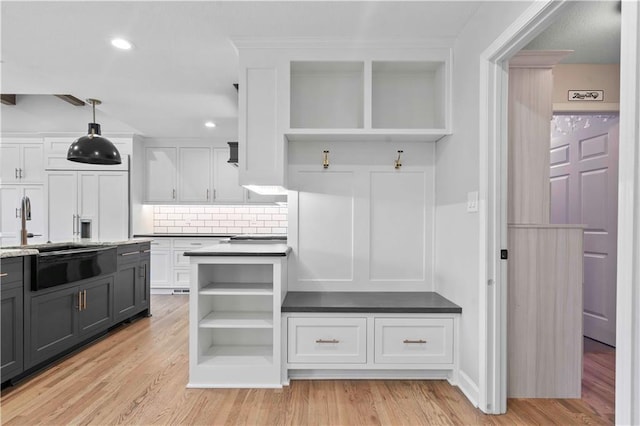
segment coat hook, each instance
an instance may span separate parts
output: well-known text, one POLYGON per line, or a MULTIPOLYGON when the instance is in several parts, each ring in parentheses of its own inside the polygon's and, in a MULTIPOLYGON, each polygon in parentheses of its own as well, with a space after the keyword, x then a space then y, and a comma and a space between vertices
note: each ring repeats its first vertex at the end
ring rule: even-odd
POLYGON ((397 159, 395 161, 395 169, 399 169, 402 165, 401 160, 401 155, 403 152, 403 150, 399 150, 397 151, 398 155, 397 159))
POLYGON ((329 157, 328 159, 329 150, 324 150, 323 153, 323 168, 326 169, 329 167, 329 157))

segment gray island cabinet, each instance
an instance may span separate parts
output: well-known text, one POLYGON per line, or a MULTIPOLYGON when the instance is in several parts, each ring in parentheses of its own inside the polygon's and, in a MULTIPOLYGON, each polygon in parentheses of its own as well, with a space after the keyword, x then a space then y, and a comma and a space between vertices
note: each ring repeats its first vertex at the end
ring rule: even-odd
MULTIPOLYGON (((78 349, 110 331, 124 321, 143 315, 150 316, 150 289, 149 274, 150 242, 130 240, 125 242, 111 244, 116 261, 116 270, 92 278, 69 282, 43 289, 34 290, 32 279, 36 274, 37 250, 2 250, 2 361, 1 380, 4 385, 41 369, 60 357, 78 349)), ((107 242, 97 244, 103 246, 108 246, 107 242)))

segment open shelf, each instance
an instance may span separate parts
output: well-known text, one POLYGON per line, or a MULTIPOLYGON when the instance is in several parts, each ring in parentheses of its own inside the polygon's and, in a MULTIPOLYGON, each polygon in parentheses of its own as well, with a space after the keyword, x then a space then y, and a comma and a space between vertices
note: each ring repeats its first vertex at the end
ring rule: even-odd
POLYGON ((270 312, 251 312, 237 311, 229 312, 223 311, 221 312, 212 312, 207 315, 201 320, 199 322, 198 326, 201 328, 273 328, 273 314, 270 312))
POLYGON ((434 142, 447 135, 452 133, 445 129, 371 129, 367 130, 357 129, 289 129, 285 135, 288 141, 311 142, 325 142, 329 141, 344 142, 434 142))
POLYGON ((290 122, 290 128, 364 128, 364 62, 336 61, 291 61, 290 122))
POLYGON ((232 345, 216 346, 214 345, 205 350, 199 359, 199 364, 220 365, 229 365, 272 366, 273 362, 273 347, 269 345, 232 345))
POLYGON ((234 283, 210 283, 200 289, 199 293, 202 295, 256 295, 273 296, 273 285, 270 283, 234 283))

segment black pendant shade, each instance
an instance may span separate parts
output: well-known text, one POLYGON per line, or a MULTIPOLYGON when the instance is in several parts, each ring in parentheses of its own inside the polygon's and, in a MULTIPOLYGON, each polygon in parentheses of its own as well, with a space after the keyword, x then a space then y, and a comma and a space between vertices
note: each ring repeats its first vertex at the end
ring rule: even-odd
POLYGON ((93 104, 93 112, 94 122, 88 124, 88 135, 80 137, 72 143, 68 150, 67 156, 67 160, 82 163, 109 165, 114 165, 121 164, 121 157, 119 152, 113 143, 106 138, 101 136, 100 124, 95 123, 95 105, 100 103, 100 101, 89 99, 87 100, 93 104))

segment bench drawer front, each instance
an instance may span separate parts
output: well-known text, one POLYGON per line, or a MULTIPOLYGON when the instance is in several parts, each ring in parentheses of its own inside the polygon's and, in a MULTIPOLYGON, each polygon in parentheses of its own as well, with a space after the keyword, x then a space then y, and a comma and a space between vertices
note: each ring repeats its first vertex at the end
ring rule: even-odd
POLYGON ((366 328, 367 322, 366 318, 289 318, 287 326, 288 332, 288 363, 347 363, 362 364, 366 363, 366 328))
POLYGON ((159 238, 154 240, 150 243, 152 249, 170 249, 171 247, 171 239, 163 238, 159 238))
POLYGON ((375 318, 375 363, 380 364, 448 364, 453 363, 453 318, 375 318))

